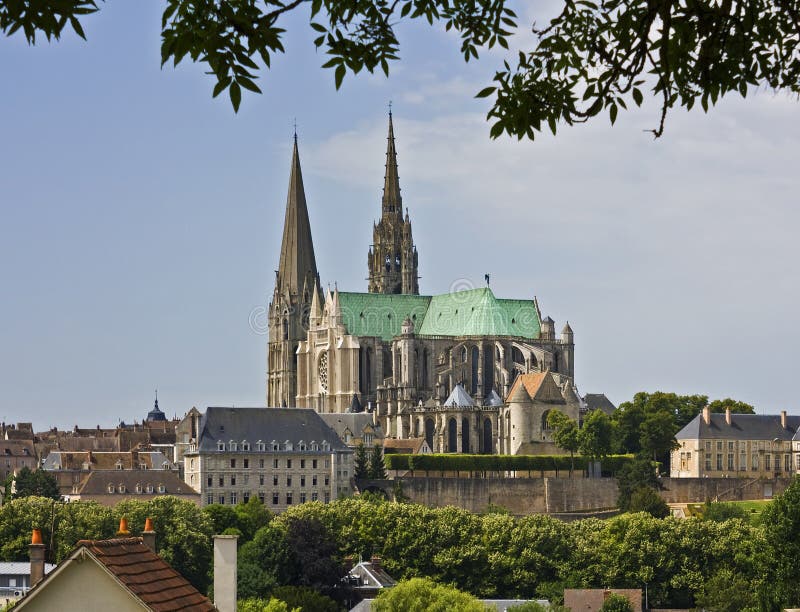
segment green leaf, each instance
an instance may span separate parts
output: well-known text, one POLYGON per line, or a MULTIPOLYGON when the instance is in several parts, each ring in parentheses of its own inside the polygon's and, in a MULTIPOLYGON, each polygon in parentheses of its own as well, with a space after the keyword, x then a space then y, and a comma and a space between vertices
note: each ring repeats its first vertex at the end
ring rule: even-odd
POLYGON ((341 87, 346 71, 344 64, 340 64, 337 68, 335 72, 335 86, 337 90, 341 87))
POLYGON ((239 107, 241 102, 241 88, 237 82, 233 82, 230 86, 229 91, 230 99, 235 112, 239 113, 238 112, 239 107))
POLYGON ((618 109, 617 105, 616 104, 612 104, 609 109, 609 115, 612 126, 614 124, 617 117, 618 109))
POLYGON ((83 29, 80 23, 74 16, 70 16, 70 22, 73 29, 82 39, 87 40, 83 29))
POLYGON ((247 89, 256 93, 262 93, 259 87, 250 79, 246 77, 240 76, 237 78, 237 82, 243 87, 247 89))
POLYGON ((641 91, 637 88, 633 88, 632 93, 633 98, 637 106, 642 106, 641 105, 643 101, 643 95, 641 91))
POLYGON ((479 92, 477 93, 475 97, 478 98, 484 98, 489 96, 496 91, 497 87, 490 86, 483 89, 479 92))

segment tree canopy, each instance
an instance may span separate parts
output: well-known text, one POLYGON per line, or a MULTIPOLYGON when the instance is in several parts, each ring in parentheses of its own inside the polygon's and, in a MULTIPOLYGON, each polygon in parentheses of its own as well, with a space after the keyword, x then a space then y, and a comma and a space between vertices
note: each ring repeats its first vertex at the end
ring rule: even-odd
MULTIPOLYGON (((661 105, 652 130, 656 137, 663 135, 668 111, 679 105, 691 110, 697 103, 705 110, 732 92, 744 97, 760 87, 800 94, 800 0, 665 0, 656 4, 649 0, 566 0, 557 15, 542 25, 521 23, 507 0, 310 0, 164 0, 161 40, 161 63, 177 65, 186 58, 204 65, 215 80, 213 96, 227 91, 235 111, 240 107, 243 89, 260 93, 256 80, 261 69, 269 69, 275 55, 284 52, 282 18, 299 7, 310 5, 309 26, 315 33, 314 45, 324 54, 323 68, 332 70, 337 89, 348 73, 381 71, 388 76, 391 63, 400 60, 400 43, 396 31, 402 22, 414 20, 456 32, 460 40, 460 49, 467 63, 495 46, 508 50, 491 80, 477 95, 493 99, 488 115, 491 137, 506 134, 534 139, 537 133, 549 128, 555 134, 559 123, 573 126, 606 112, 613 125, 620 109, 642 104, 647 93, 661 105), (512 35, 529 28, 535 36, 531 47, 511 49, 512 35)), ((59 39, 67 25, 84 39, 83 19, 100 9, 96 0, 13 0, 0 1, 0 31, 10 36, 20 31, 32 45, 39 33, 50 39, 59 39)))

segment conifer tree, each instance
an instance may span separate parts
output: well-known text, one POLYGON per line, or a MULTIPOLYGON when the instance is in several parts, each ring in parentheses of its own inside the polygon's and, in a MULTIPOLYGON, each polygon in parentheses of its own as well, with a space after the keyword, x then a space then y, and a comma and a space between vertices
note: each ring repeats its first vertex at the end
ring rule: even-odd
POLYGON ((363 443, 360 443, 356 449, 355 458, 355 479, 365 479, 369 478, 370 470, 370 463, 368 453, 363 443))
POLYGON ((380 446, 376 444, 373 448, 369 458, 369 478, 374 479, 386 479, 387 475, 382 450, 380 446))

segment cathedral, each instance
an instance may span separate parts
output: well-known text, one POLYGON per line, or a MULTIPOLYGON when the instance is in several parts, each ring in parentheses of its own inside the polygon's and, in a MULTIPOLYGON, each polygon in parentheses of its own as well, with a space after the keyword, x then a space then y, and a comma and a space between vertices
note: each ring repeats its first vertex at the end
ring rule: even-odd
POLYGON ((581 403, 574 384, 574 336, 568 323, 557 337, 553 319, 542 317, 537 299, 498 299, 488 286, 436 295, 419 295, 419 256, 413 240, 410 218, 401 198, 393 120, 390 112, 381 214, 368 249, 368 292, 322 291, 317 269, 296 137, 293 149, 279 265, 269 312, 267 407, 310 407, 320 413, 371 412, 386 438, 424 438, 434 452, 533 454, 553 451, 547 420, 548 411, 557 409, 578 420, 581 403))

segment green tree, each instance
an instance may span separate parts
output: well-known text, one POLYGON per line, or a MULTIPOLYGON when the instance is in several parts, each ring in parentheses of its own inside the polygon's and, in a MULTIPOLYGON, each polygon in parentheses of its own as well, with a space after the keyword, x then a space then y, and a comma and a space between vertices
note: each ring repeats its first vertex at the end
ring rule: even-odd
POLYGON ((797 562, 800 557, 800 477, 795 477, 787 489, 769 504, 762 514, 761 520, 773 560, 771 568, 774 575, 772 589, 779 605, 784 606, 796 605, 800 600, 800 566, 797 562))
POLYGON ((571 460, 570 469, 570 475, 574 470, 574 453, 580 448, 580 442, 579 429, 577 423, 562 412, 557 410, 551 410, 548 415, 547 420, 549 426, 553 428, 553 442, 560 448, 564 450, 569 451, 571 460))
POLYGON ((242 542, 251 540, 259 529, 265 526, 270 522, 274 515, 264 505, 257 496, 251 496, 247 502, 242 501, 235 506, 234 510, 237 526, 242 535, 242 542))
POLYGON ((643 486, 634 490, 630 497, 628 508, 629 512, 645 512, 656 518, 664 518, 670 515, 669 507, 652 487, 643 486))
POLYGON ((336 601, 310 588, 287 585, 275 588, 272 592, 272 596, 280 601, 285 602, 290 609, 317 612, 339 612, 340 608, 336 601))
POLYGON ((218 504, 210 504, 202 508, 202 512, 207 516, 211 524, 213 533, 216 534, 222 534, 232 528, 239 529, 239 518, 234 506, 218 504))
POLYGON ((613 423, 603 411, 598 409, 590 413, 586 416, 578 437, 579 441, 579 446, 582 454, 596 460, 606 456, 611 452, 613 436, 613 423))
POLYGON ((287 539, 287 527, 283 522, 273 521, 258 530, 251 541, 243 544, 239 552, 239 569, 249 564, 263 574, 260 575, 251 569, 246 570, 247 592, 263 597, 275 586, 287 584, 291 581, 294 575, 295 561, 287 539))
POLYGON ((709 578, 705 584, 703 590, 695 599, 698 606, 710 612, 738 612, 749 609, 757 610, 757 603, 752 584, 746 577, 735 573, 728 569, 722 569, 709 578))
POLYGON ((422 578, 414 578, 407 581, 401 581, 393 588, 383 590, 374 601, 372 609, 376 612, 450 612, 454 610, 461 612, 488 612, 488 608, 475 598, 452 587, 440 585, 428 579, 422 578))
POLYGON ((663 409, 646 416, 640 427, 640 447, 642 453, 651 454, 654 461, 663 458, 665 463, 669 460, 669 452, 679 447, 675 437, 677 431, 674 415, 663 409))
MULTIPOLYGON (((587 121, 604 111, 613 125, 619 110, 642 103, 647 92, 662 105, 652 132, 657 137, 663 133, 668 111, 678 105, 691 110, 698 102, 704 111, 727 94, 745 95, 762 87, 800 93, 800 56, 795 52, 800 32, 797 4, 781 0, 728 0, 721 5, 667 0, 656 7, 648 0, 565 3, 560 13, 543 26, 519 23, 507 0, 478 0, 470 2, 399 0, 312 0, 309 27, 317 34, 314 43, 326 60, 322 66, 332 70, 337 89, 347 73, 379 70, 388 75, 390 63, 401 58, 396 29, 411 19, 457 32, 465 62, 478 57, 480 52, 498 46, 509 50, 509 56, 494 74, 493 83, 476 94, 494 99, 488 114, 493 138, 503 133, 532 139, 540 131, 587 121), (534 32, 531 46, 510 51, 511 36, 520 29, 534 32)), ((205 64, 215 80, 214 97, 227 90, 234 109, 240 106, 242 89, 258 92, 256 59, 269 69, 274 55, 283 52, 283 16, 306 3, 301 0, 165 0, 162 18, 161 62, 177 64, 186 58, 205 64)), ((84 38, 81 20, 99 9, 96 0, 63 0, 56 2, 20 0, 0 3, 0 30, 10 36, 20 29, 30 44, 38 33, 57 40, 67 25, 84 38)))
POLYGON ((644 487, 656 490, 662 488, 656 475, 654 463, 648 459, 636 458, 622 466, 617 472, 616 477, 619 491, 618 502, 618 506, 623 512, 632 511, 631 504, 631 498, 634 492, 644 487))
POLYGON ((12 496, 13 500, 31 496, 43 497, 59 501, 61 497, 56 479, 53 475, 44 470, 40 470, 32 471, 26 466, 21 468, 14 478, 14 492, 12 496))
POLYGON ((382 449, 377 443, 373 448, 369 458, 369 462, 368 477, 371 479, 387 479, 387 474, 382 449))
POLYGON ((301 612, 301 608, 290 608, 285 602, 271 596, 270 600, 255 598, 238 599, 237 604, 237 612, 301 612))
POLYGON ((625 597, 621 595, 612 593, 605 600, 600 608, 600 612, 634 612, 634 609, 629 600, 625 597))
POLYGON ((290 584, 313 589, 325 595, 339 599, 343 594, 340 589, 341 581, 346 573, 343 563, 338 559, 338 547, 334 536, 322 521, 312 518, 293 517, 288 521, 287 541, 294 563, 292 579, 290 584))
POLYGON ((369 478, 369 458, 368 453, 363 443, 360 443, 356 449, 355 456, 355 471, 354 475, 356 479, 365 479, 369 478))
POLYGON ((755 410, 753 406, 749 404, 729 398, 719 400, 715 400, 709 403, 708 405, 712 413, 724 413, 728 409, 730 409, 732 413, 745 414, 755 414, 755 410))

